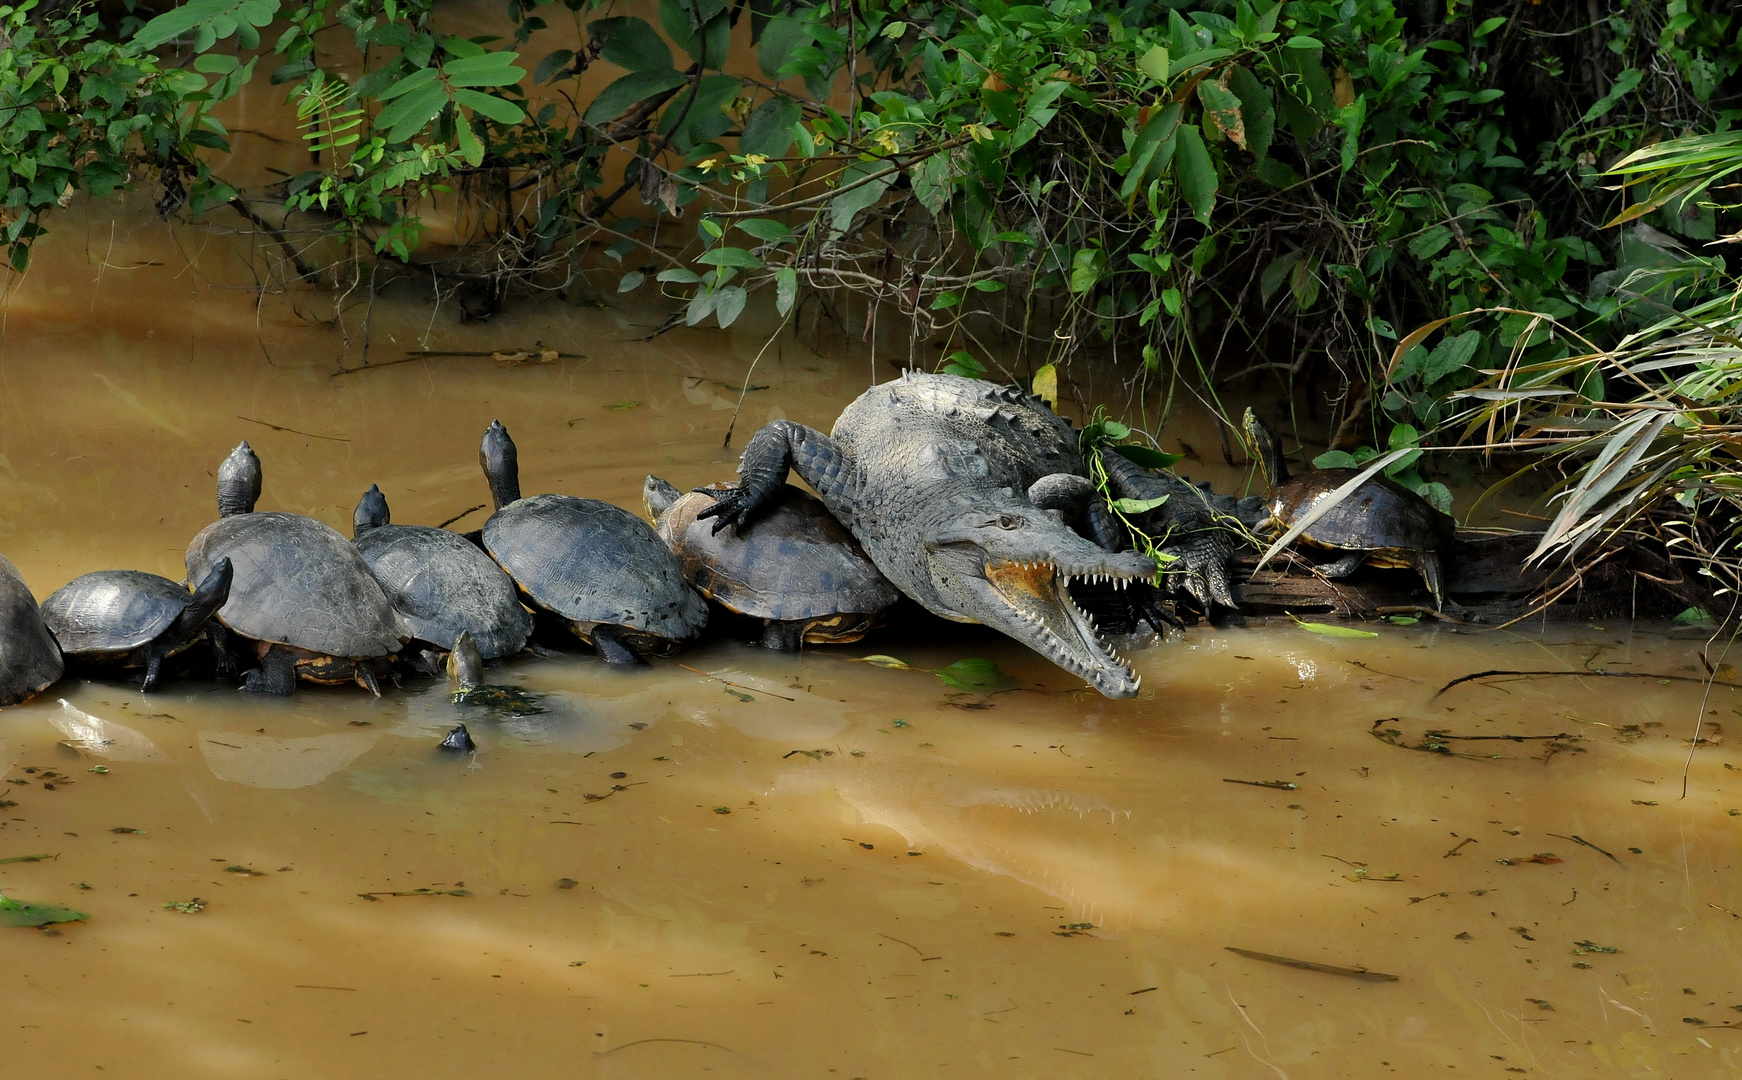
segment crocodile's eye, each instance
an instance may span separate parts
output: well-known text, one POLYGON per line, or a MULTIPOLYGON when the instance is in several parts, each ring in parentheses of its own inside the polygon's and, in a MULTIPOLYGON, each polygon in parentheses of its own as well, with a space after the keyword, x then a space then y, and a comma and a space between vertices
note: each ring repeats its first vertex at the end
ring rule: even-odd
POLYGON ((1000 528, 1007 530, 1015 530, 1021 527, 1022 523, 1020 519, 1011 515, 1006 514, 998 516, 997 523, 1000 528))

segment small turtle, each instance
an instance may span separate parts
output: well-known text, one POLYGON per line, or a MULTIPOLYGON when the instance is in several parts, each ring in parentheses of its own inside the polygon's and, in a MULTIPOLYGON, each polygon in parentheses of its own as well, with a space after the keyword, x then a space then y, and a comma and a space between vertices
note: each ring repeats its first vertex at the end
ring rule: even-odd
POLYGON ((547 711, 538 695, 530 694, 515 687, 484 683, 484 659, 469 631, 461 631, 448 652, 445 667, 452 703, 459 705, 477 705, 515 716, 537 715, 547 711))
MULTIPOLYGON (((42 615, 65 655, 92 666, 130 669, 145 667, 143 693, 155 689, 164 660, 185 650, 204 638, 209 620, 229 596, 233 575, 230 559, 219 559, 195 592, 160 575, 130 570, 101 571, 80 576, 50 595, 42 604, 42 615)), ((220 657, 229 655, 221 641, 215 645, 220 657)))
MULTIPOLYGON (((1299 538, 1312 546, 1345 552, 1343 556, 1316 569, 1330 579, 1345 576, 1361 565, 1412 568, 1419 573, 1433 598, 1436 611, 1445 605, 1439 551, 1453 540, 1456 521, 1389 477, 1376 474, 1318 519, 1299 538)), ((1248 408, 1243 423, 1258 452, 1272 490, 1270 510, 1272 520, 1284 530, 1345 483, 1356 477, 1360 470, 1344 468, 1318 470, 1292 480, 1274 432, 1248 408)))
POLYGON ((440 654, 464 632, 485 659, 495 659, 521 652, 532 629, 532 617, 517 599, 514 583, 488 555, 459 535, 443 529, 390 524, 389 504, 374 484, 361 499, 354 513, 354 544, 416 639, 440 654))
POLYGON ((552 613, 612 664, 634 664, 640 655, 666 655, 701 632, 707 620, 706 602, 684 579, 680 563, 647 523, 617 506, 597 500, 550 494, 521 498, 516 448, 504 426, 493 421, 481 442, 480 461, 489 483, 496 509, 481 532, 485 549, 512 577, 529 605, 552 613))
POLYGON ((698 523, 697 514, 715 503, 715 491, 731 490, 735 483, 683 494, 661 478, 647 476, 643 499, 661 537, 681 560, 685 577, 701 594, 733 612, 763 621, 762 646, 795 652, 805 643, 847 643, 860 640, 901 597, 819 499, 788 485, 768 504, 755 529, 741 535, 734 530, 714 531, 706 520, 698 523))
POLYGON ((263 481, 260 462, 245 441, 226 458, 218 473, 219 520, 206 527, 190 544, 185 560, 190 580, 204 581, 222 558, 233 562, 234 578, 228 600, 218 609, 217 618, 232 632, 253 642, 262 670, 250 673, 246 687, 281 694, 292 693, 297 676, 312 682, 335 685, 355 681, 378 695, 377 672, 388 670, 397 651, 411 635, 359 553, 337 531, 309 517, 292 513, 252 511, 263 481))
POLYGON ((64 672, 64 663, 60 649, 45 624, 33 595, 12 563, 0 554, 0 706, 17 704, 27 700, 56 682, 64 672))

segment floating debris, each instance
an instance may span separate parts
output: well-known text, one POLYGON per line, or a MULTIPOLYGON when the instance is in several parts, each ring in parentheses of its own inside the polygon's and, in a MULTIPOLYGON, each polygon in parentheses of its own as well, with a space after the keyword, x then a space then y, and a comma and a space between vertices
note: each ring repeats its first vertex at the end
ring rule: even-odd
POLYGON ((40 927, 54 924, 89 920, 87 914, 57 905, 33 901, 17 901, 0 894, 0 926, 25 927, 40 927))
POLYGON ((189 914, 199 913, 204 910, 207 905, 203 899, 197 897, 184 901, 166 901, 161 906, 165 909, 180 913, 189 914))
POLYGON ((1363 967, 1350 968, 1291 958, 1229 946, 1225 949, 1248 958, 1310 971, 1344 976, 1371 982, 1385 982, 1400 981, 1400 976, 1369 970, 1363 967))

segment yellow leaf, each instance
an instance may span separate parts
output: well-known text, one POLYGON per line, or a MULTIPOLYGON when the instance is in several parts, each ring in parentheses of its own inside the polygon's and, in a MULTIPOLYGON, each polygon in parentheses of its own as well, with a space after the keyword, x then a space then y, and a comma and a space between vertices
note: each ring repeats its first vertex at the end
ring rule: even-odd
POLYGON ((1058 383, 1058 373, 1054 364, 1048 363, 1035 372, 1032 382, 1032 393, 1046 402, 1048 406, 1056 412, 1058 405, 1059 388, 1058 383))

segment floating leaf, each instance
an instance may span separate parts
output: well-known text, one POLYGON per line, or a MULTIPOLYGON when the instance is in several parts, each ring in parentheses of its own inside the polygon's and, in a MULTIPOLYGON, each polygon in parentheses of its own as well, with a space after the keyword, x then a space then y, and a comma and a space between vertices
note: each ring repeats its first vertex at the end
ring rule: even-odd
POLYGON ((1330 637, 1345 638, 1375 638, 1379 636, 1377 633, 1340 625, 1303 621, 1294 616, 1290 615, 1297 626, 1306 631, 1330 637))
POLYGON ((57 858, 51 854, 35 854, 0 858, 0 865, 39 862, 57 858))
POLYGON ((607 410, 614 411, 627 411, 639 407, 641 403, 636 400, 625 400, 607 404, 604 406, 607 410))
POLYGON ((1003 688, 1013 684, 1015 680, 1000 670, 995 661, 985 658, 968 658, 932 672, 947 684, 958 689, 972 691, 986 691, 1003 688))
POLYGON ((1405 626, 1418 624, 1421 620, 1415 616, 1394 615, 1386 617, 1386 621, 1390 622, 1395 625, 1405 626))
POLYGON ((879 654, 858 658, 862 662, 869 663, 880 667, 896 669, 911 669, 912 665, 895 657, 879 654))
POLYGON ((42 902, 13 900, 0 895, 0 926, 27 927, 38 927, 52 924, 87 920, 89 915, 69 908, 42 902))
POLYGON ((162 904, 163 908, 180 913, 192 914, 202 912, 206 906, 206 902, 196 897, 186 901, 167 901, 162 904))

